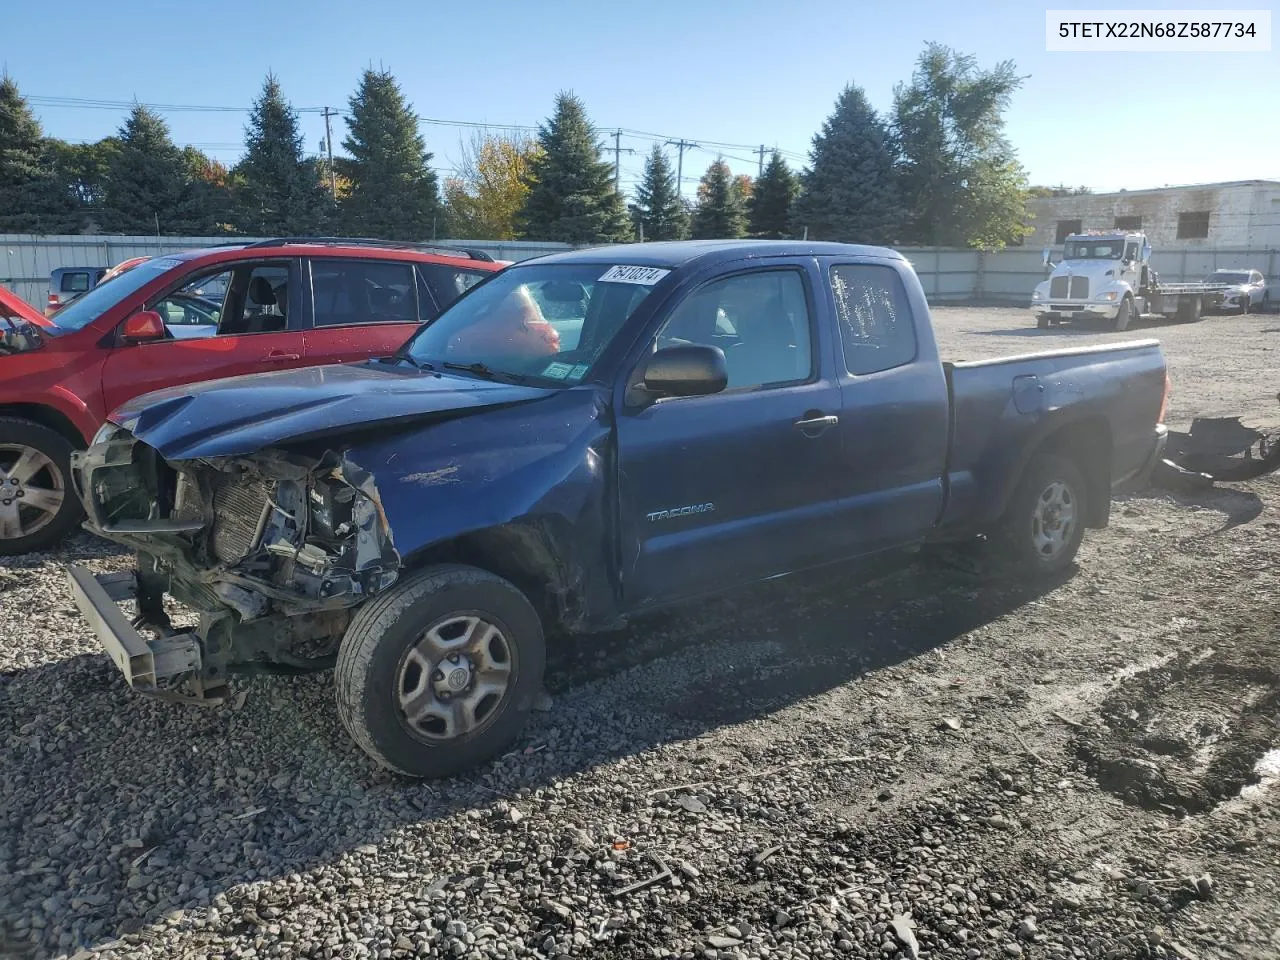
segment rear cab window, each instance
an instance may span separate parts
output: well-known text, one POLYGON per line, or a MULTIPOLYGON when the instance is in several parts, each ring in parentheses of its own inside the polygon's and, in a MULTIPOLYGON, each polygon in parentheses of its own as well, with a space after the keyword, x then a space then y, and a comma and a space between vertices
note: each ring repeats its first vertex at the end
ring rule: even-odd
POLYGON ((81 293, 89 290, 89 273, 82 271, 70 271, 62 274, 60 280, 60 291, 68 293, 81 293))
POLYGON ((914 323, 901 277, 894 268, 878 264, 835 264, 830 267, 830 278, 846 368, 852 375, 868 375, 910 363, 916 357, 917 341, 914 323))

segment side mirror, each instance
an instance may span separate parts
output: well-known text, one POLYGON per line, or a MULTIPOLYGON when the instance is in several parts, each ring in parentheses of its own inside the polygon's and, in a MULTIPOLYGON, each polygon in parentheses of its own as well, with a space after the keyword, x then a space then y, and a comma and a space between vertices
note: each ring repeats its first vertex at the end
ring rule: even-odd
POLYGON ((134 343, 161 340, 167 338, 167 329, 164 322, 159 313, 152 311, 141 311, 132 315, 125 320, 121 328, 121 338, 126 342, 134 343))
POLYGON ((1051 247, 1045 247, 1042 252, 1042 262, 1047 267, 1051 265, 1051 247))
POLYGON ((688 344, 663 348, 651 355, 642 372, 641 381, 646 392, 655 396, 697 396, 718 393, 726 388, 728 380, 725 356, 719 347, 699 344, 688 344))

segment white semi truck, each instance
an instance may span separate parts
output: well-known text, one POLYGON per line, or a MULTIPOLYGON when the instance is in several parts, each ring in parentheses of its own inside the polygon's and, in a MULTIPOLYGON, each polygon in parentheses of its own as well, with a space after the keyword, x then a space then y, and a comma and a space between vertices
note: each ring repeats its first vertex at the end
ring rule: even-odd
POLYGON ((1200 320, 1204 310, 1220 303, 1227 285, 1200 283, 1162 283, 1150 266, 1151 246, 1143 233, 1118 231, 1072 234, 1066 238, 1063 259, 1055 264, 1051 263, 1049 249, 1044 250, 1044 265, 1053 268, 1049 278, 1036 286, 1031 304, 1040 328, 1070 320, 1099 319, 1113 322, 1115 330, 1124 330, 1135 317, 1148 316, 1174 317, 1185 322, 1200 320))

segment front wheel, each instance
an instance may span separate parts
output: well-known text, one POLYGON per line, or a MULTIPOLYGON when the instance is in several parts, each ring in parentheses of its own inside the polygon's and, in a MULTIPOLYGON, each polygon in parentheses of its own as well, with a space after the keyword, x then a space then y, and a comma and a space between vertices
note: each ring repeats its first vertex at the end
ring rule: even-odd
POLYGON ((1087 492, 1083 475, 1073 462, 1059 455, 1044 454, 1033 459, 1026 469, 1002 522, 1000 536, 1006 557, 1019 572, 1032 576, 1045 576, 1059 573, 1073 562, 1083 538, 1087 513, 1087 492))
POLYGON ((83 516, 83 506, 70 488, 70 460, 72 446, 61 434, 41 424, 18 418, 0 418, 0 557, 39 550, 52 545, 72 531, 83 516))
POLYGON ((459 564, 430 567, 361 606, 343 638, 336 666, 335 682, 338 710, 344 726, 359 746, 382 766, 412 777, 443 777, 459 772, 493 757, 518 735, 540 690, 545 666, 544 636, 538 615, 523 593, 506 580, 479 569, 459 564))
POLYGON ((1114 323, 1114 329, 1118 331, 1123 331, 1127 329, 1133 317, 1133 302, 1126 296, 1120 303, 1114 323))
POLYGON ((1241 316, 1249 314, 1252 306, 1250 296, 1245 296, 1242 300, 1239 312, 1241 316))

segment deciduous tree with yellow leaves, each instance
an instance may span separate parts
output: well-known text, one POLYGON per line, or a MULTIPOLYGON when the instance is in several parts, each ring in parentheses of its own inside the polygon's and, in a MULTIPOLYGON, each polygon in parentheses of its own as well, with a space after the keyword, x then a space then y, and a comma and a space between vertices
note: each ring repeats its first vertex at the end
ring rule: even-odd
POLYGON ((536 140, 516 133, 477 133, 463 148, 456 176, 446 180, 444 193, 450 234, 457 238, 503 240, 516 239, 516 217, 530 189, 526 181, 530 163, 540 150, 536 140))

